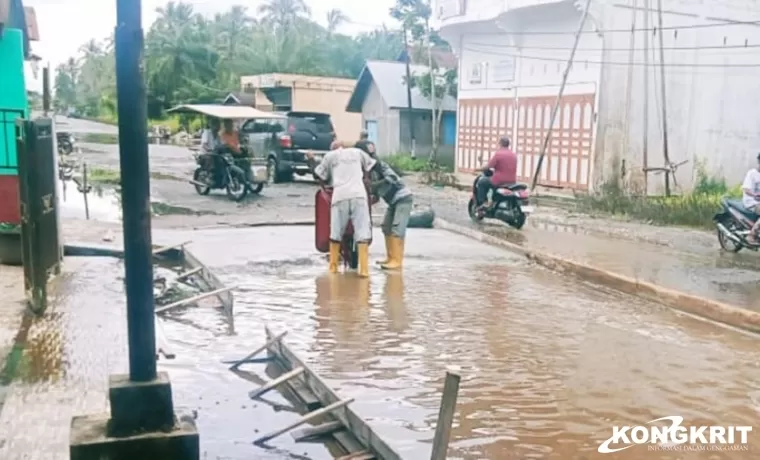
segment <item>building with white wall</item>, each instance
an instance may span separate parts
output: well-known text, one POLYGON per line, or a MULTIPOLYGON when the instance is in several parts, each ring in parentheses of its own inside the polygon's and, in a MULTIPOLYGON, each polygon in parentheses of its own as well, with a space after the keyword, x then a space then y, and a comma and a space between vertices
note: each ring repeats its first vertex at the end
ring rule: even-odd
MULTIPOLYGON (((604 184, 617 183, 634 192, 663 193, 664 174, 655 171, 644 174, 645 169, 664 166, 662 113, 663 101, 661 70, 665 70, 665 89, 670 163, 683 164, 675 170, 676 190, 689 191, 700 168, 735 185, 751 166, 760 147, 760 24, 760 12, 751 0, 663 0, 663 37, 664 66, 660 65, 658 17, 655 0, 592 0, 589 17, 583 31, 539 179, 540 185, 586 191, 600 191, 604 184)), ((526 182, 532 177, 576 33, 585 1, 557 0, 438 0, 436 10, 442 34, 460 57, 456 166, 459 171, 474 171, 493 151, 499 136, 509 134, 519 156, 518 175, 526 182)))

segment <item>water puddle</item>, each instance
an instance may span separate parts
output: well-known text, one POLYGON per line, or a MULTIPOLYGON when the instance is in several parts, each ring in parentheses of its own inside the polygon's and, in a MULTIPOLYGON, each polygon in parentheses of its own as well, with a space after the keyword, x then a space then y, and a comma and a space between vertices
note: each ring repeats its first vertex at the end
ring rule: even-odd
MULTIPOLYGON (((668 415, 683 415, 686 424, 753 425, 758 414, 756 338, 680 315, 665 307, 648 303, 534 267, 508 253, 440 231, 410 231, 404 274, 386 274, 374 269, 370 280, 326 274, 325 258, 314 253, 312 229, 284 227, 193 233, 193 252, 213 267, 226 284, 240 286, 235 292, 235 336, 226 335, 215 312, 191 308, 177 316, 206 326, 205 333, 173 321, 168 335, 178 338, 197 359, 241 356, 263 342, 263 325, 268 324, 276 331, 289 330, 288 342, 345 397, 356 397, 355 409, 408 458, 427 458, 445 370, 453 368, 462 374, 458 423, 453 434, 452 459, 563 459, 598 458, 597 445, 612 434, 613 425, 640 424, 668 415), (219 251, 228 241, 234 241, 235 251, 219 251)), ((643 445, 610 457, 625 460, 683 458, 664 451, 649 451, 643 445)), ((693 458, 754 459, 753 452, 696 454, 693 458)), ((371 256, 382 257, 381 235, 376 235, 371 256)), ((225 370, 206 368, 207 380, 223 377, 225 370)))

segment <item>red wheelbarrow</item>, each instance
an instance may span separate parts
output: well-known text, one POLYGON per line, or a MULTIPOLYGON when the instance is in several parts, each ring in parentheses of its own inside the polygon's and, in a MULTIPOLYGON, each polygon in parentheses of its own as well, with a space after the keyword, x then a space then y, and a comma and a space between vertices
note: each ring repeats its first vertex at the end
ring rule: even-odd
MULTIPOLYGON (((315 246, 318 251, 322 253, 329 253, 330 235, 330 220, 332 189, 323 185, 315 194, 315 246)), ((358 253, 356 243, 353 236, 354 232, 353 226, 350 221, 343 236, 341 244, 341 256, 345 264, 352 269, 357 269, 358 265, 358 253)), ((368 200, 368 205, 371 211, 371 200, 368 200)), ((373 241, 370 238, 369 245, 373 241)))

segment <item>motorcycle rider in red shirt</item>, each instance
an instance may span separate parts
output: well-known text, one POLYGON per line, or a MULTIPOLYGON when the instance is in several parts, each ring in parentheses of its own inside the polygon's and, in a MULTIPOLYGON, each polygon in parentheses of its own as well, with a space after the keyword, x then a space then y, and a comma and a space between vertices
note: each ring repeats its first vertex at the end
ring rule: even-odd
POLYGON ((499 142, 499 148, 493 155, 484 169, 484 173, 477 182, 476 187, 477 201, 479 205, 478 212, 484 212, 491 204, 488 200, 488 193, 491 189, 506 185, 511 185, 517 182, 516 172, 517 168, 517 154, 510 149, 510 141, 507 136, 503 136, 499 142), (493 174, 491 175, 489 170, 493 170, 493 174))

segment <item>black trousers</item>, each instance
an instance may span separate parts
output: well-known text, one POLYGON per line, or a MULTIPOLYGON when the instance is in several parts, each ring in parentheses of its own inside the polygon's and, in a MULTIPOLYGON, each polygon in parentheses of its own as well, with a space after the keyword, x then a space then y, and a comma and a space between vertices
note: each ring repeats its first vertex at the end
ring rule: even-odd
POLYGON ((488 195, 489 190, 493 187, 493 184, 490 177, 485 176, 481 176, 478 180, 476 184, 476 192, 477 204, 480 205, 486 202, 488 195))

